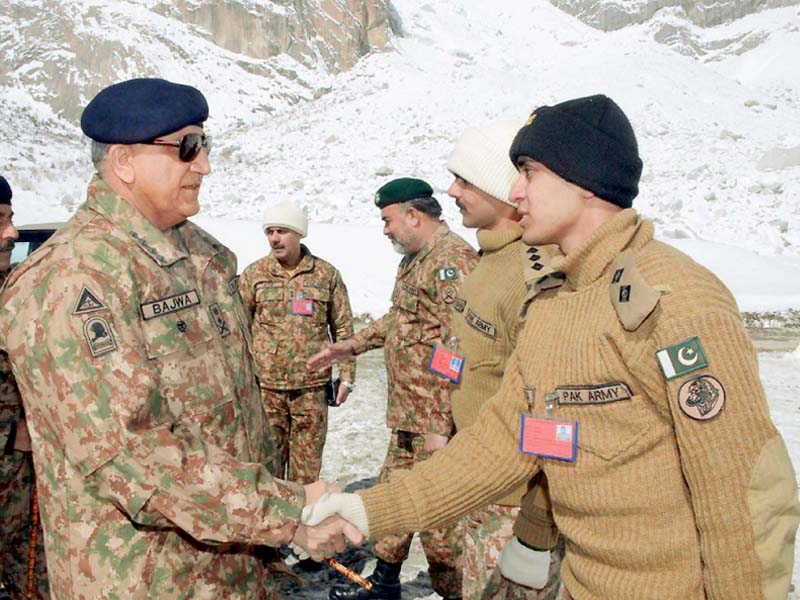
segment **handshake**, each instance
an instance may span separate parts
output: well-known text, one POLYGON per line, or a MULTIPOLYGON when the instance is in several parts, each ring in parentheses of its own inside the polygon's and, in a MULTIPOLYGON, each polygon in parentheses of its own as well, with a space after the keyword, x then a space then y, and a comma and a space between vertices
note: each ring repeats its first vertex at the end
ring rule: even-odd
POLYGON ((346 546, 346 540, 359 546, 368 535, 368 522, 363 503, 357 494, 342 493, 338 487, 319 481, 305 486, 306 496, 306 505, 302 512, 301 521, 291 542, 290 546, 300 559, 311 558, 318 561, 344 550, 346 546))

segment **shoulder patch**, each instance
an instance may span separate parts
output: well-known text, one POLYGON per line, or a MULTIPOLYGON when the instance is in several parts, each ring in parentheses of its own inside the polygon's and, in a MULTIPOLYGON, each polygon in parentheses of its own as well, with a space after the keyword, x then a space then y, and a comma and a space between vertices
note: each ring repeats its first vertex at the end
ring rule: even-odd
POLYGON ((438 271, 438 279, 442 281, 455 280, 458 274, 458 269, 454 266, 450 266, 452 267, 440 268, 438 271))
POLYGON ((84 322, 83 331, 93 357, 99 357, 109 353, 117 349, 117 345, 110 326, 107 320, 102 317, 95 316, 89 318, 84 322))
POLYGON ((715 378, 709 375, 701 375, 684 381, 678 391, 678 400, 680 407, 687 416, 697 420, 709 420, 716 416, 723 409, 726 399, 726 393, 721 383, 715 378))
POLYGON ((612 264, 612 273, 609 290, 611 301, 623 326, 626 331, 636 331, 653 311, 660 300, 661 292, 646 282, 639 273, 635 263, 633 252, 629 248, 616 257, 612 264))
POLYGON ((80 293, 71 314, 75 316, 102 310, 108 310, 108 307, 100 300, 98 296, 91 291, 84 285, 81 289, 80 293))
POLYGON ((457 297, 457 291, 455 285, 446 285, 442 290, 442 298, 445 303, 450 304, 454 303, 457 297))
POLYGON ((656 351, 656 357, 666 379, 670 380, 679 377, 708 366, 708 361, 699 338, 695 336, 656 351))

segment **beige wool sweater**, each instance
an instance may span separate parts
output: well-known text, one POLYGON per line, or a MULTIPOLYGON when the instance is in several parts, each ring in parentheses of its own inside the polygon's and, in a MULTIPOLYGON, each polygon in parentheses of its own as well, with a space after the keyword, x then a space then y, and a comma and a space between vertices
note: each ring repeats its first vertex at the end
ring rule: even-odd
POLYGON ((568 277, 563 286, 538 296, 507 366, 501 388, 485 407, 477 424, 461 432, 429 460, 381 485, 360 492, 368 515, 371 537, 438 527, 500 497, 543 468, 547 475, 557 526, 567 539, 567 555, 561 570, 566 589, 577 600, 676 600, 785 599, 793 566, 794 538, 800 513, 795 475, 785 445, 770 419, 754 352, 731 294, 717 278, 674 248, 653 240, 653 226, 628 208, 610 219, 556 266, 568 277), (556 403, 554 417, 579 421, 577 462, 544 459, 519 452, 520 415, 527 409, 522 386, 535 386, 539 412, 546 392, 582 388, 585 401, 588 391, 623 382, 630 393, 593 401, 556 403), (697 336, 707 358, 707 366, 668 380, 659 366, 656 352, 697 336), (698 378, 716 380, 723 391, 716 399, 718 414, 712 418, 694 418, 681 405, 682 392, 698 378), (611 296, 619 289, 618 258, 630 249, 624 281, 631 281, 627 299, 635 306, 638 298, 655 294, 656 304, 635 319, 611 296))
MULTIPOLYGON (((520 311, 526 290, 523 268, 526 247, 521 240, 522 230, 515 224, 511 227, 497 231, 479 230, 476 235, 482 253, 475 269, 464 281, 459 290, 459 296, 453 305, 452 335, 458 338, 457 352, 466 359, 460 383, 452 386, 449 393, 456 430, 465 429, 475 422, 482 406, 499 388, 506 363, 514 347, 520 323, 520 311)), ((518 507, 526 489, 524 485, 496 503, 518 507)))

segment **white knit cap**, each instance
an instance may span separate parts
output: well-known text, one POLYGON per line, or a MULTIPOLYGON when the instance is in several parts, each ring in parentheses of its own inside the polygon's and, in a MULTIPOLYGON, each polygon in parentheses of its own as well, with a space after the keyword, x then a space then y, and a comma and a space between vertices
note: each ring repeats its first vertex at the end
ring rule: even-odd
POLYGON ((280 227, 289 229, 299 234, 301 238, 307 236, 308 226, 308 221, 304 210, 299 206, 293 203, 285 202, 269 207, 264 211, 262 228, 265 233, 269 227, 280 227))
POLYGON ((509 158, 509 149, 518 131, 523 125, 522 121, 501 120, 493 122, 485 126, 466 129, 459 138, 448 160, 447 168, 451 172, 467 181, 489 195, 507 204, 511 204, 509 198, 511 189, 519 174, 509 158))

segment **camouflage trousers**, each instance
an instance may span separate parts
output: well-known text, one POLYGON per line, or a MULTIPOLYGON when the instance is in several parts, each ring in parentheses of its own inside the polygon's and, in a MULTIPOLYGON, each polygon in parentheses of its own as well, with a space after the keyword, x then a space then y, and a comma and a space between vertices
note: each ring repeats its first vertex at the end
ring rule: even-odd
POLYGON ((500 505, 489 505, 470 514, 461 521, 460 530, 464 536, 462 560, 464 577, 463 590, 463 598, 471 600, 564 600, 558 595, 561 587, 560 568, 564 553, 564 540, 560 537, 557 545, 551 552, 551 562, 547 585, 542 590, 535 590, 510 581, 503 577, 498 566, 501 551, 506 542, 513 536, 513 525, 520 508, 500 505))
MULTIPOLYGON (((9 596, 13 599, 26 597, 29 575, 29 558, 31 534, 32 494, 34 478, 32 457, 29 453, 14 452, 10 455, 2 455, 0 447, 0 578, 9 596)), ((49 599, 43 534, 40 520, 37 526, 37 534, 33 575, 33 598, 42 599, 49 599)))
POLYGON ((280 390, 261 388, 262 401, 270 423, 276 448, 273 473, 277 477, 303 484, 313 483, 319 479, 328 424, 328 408, 325 397, 325 386, 292 390, 280 390))
MULTIPOLYGON (((461 596, 462 579, 458 559, 460 552, 460 545, 455 525, 447 528, 420 532, 420 539, 427 561, 433 589, 444 598, 455 598, 461 596)), ((386 482, 393 472, 400 470, 409 470, 415 464, 428 458, 432 455, 424 450, 424 434, 401 431, 392 431, 386 458, 379 477, 379 482, 386 482)), ((376 541, 374 545, 374 552, 377 557, 386 562, 393 563, 404 562, 408 556, 413 534, 387 536, 376 541)))

